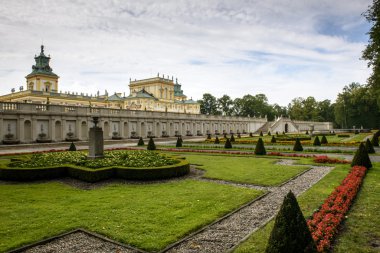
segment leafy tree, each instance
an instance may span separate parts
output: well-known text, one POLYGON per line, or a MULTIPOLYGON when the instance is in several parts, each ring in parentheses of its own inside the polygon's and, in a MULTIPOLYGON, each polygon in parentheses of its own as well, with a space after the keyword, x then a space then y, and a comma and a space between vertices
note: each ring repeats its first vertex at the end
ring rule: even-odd
POLYGON ((231 116, 233 112, 233 104, 234 104, 232 99, 227 95, 223 95, 222 97, 217 99, 217 106, 219 111, 222 115, 231 116))
POLYGON ((296 138, 295 145, 294 143, 293 151, 303 151, 303 148, 301 143, 299 139, 300 138, 296 138))
POLYGON ((363 143, 361 143, 357 151, 356 152, 351 164, 351 166, 363 166, 369 169, 372 167, 372 164, 368 155, 367 149, 363 143))
POLYGON ((369 32, 369 39, 368 44, 364 51, 363 50, 362 59, 368 61, 368 67, 372 69, 372 73, 368 80, 368 85, 372 91, 377 101, 378 109, 380 108, 380 19, 379 21, 380 15, 380 0, 373 0, 373 4, 369 8, 363 15, 372 26, 369 32))
POLYGON ((218 110, 218 106, 216 98, 212 95, 208 93, 206 93, 204 94, 202 99, 197 102, 200 103, 200 110, 202 114, 218 115, 219 114, 218 110))
POLYGON ((156 150, 156 146, 152 137, 150 137, 147 147, 147 150, 156 150))
POLYGON ((263 142, 262 138, 259 138, 255 148, 254 153, 257 155, 266 155, 266 150, 264 146, 264 142, 263 142))
POLYGON ((275 223, 270 236, 269 240, 267 244, 266 253, 286 253, 290 252, 309 253, 316 253, 317 251, 315 243, 309 230, 305 219, 299 206, 296 198, 293 193, 290 191, 285 197, 282 205, 275 219, 275 223))

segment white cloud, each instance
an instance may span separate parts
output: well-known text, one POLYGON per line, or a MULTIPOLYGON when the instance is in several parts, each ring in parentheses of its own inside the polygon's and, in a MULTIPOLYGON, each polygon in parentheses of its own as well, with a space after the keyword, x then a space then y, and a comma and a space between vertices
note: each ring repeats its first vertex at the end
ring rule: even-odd
POLYGON ((144 1, 43 1, 10 1, 0 0, 0 37, 5 39, 0 40, 0 93, 7 93, 13 87, 25 82, 23 77, 30 72, 34 54, 38 52, 42 39, 46 47, 46 52, 52 55, 51 65, 60 78, 60 89, 93 93, 99 90, 128 92, 129 78, 147 78, 159 72, 178 77, 186 94, 198 100, 206 92, 219 96, 226 94, 236 97, 249 93, 265 93, 271 102, 286 105, 294 97, 314 96, 318 99, 334 99, 346 84, 355 81, 364 83, 370 72, 363 61, 359 61, 365 42, 352 39, 363 35, 354 32, 364 32, 357 28, 366 24, 360 15, 371 2, 370 0, 332 1, 295 1, 291 0, 281 1, 144 1))

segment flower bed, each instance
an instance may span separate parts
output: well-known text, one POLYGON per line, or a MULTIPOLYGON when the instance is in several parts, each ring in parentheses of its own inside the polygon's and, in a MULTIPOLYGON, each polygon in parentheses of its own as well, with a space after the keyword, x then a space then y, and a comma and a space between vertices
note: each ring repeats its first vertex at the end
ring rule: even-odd
POLYGON ((316 243, 318 251, 321 252, 327 251, 330 247, 333 240, 338 231, 338 227, 343 220, 359 190, 367 169, 361 166, 354 166, 351 171, 343 181, 324 202, 320 209, 312 215, 312 216, 307 222, 308 226, 313 238, 316 243))
POLYGON ((348 161, 335 158, 330 158, 327 156, 315 156, 314 158, 314 162, 319 163, 338 164, 336 163, 341 164, 349 164, 350 162, 348 161))

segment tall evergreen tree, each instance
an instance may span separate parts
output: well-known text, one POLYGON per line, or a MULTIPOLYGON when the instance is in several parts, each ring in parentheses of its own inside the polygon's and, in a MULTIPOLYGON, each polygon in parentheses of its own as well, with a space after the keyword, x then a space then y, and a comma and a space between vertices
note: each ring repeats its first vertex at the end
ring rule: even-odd
POLYGON ((292 192, 290 191, 285 197, 282 205, 275 219, 275 223, 270 236, 265 253, 287 253, 291 252, 298 253, 316 253, 317 251, 315 243, 308 228, 306 221, 299 206, 296 198, 292 192))

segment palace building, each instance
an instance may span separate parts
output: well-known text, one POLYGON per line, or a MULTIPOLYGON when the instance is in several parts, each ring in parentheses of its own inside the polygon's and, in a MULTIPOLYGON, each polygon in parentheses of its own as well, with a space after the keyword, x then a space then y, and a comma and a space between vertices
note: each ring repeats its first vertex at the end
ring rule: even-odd
POLYGON ((16 102, 42 104, 74 106, 81 106, 99 108, 108 108, 167 112, 172 112, 194 114, 200 114, 200 105, 195 100, 189 99, 184 94, 177 79, 175 81, 171 78, 157 75, 156 77, 140 80, 130 80, 129 85, 130 95, 127 96, 122 92, 109 95, 107 91, 102 95, 98 93, 93 95, 88 93, 68 92, 61 92, 58 83, 59 76, 55 74, 50 66, 50 56, 45 56, 44 47, 42 44, 39 56, 35 56, 35 65, 32 66, 32 72, 26 76, 26 83, 25 90, 22 86, 19 91, 12 90, 11 94, 0 96, 0 102, 16 102))

